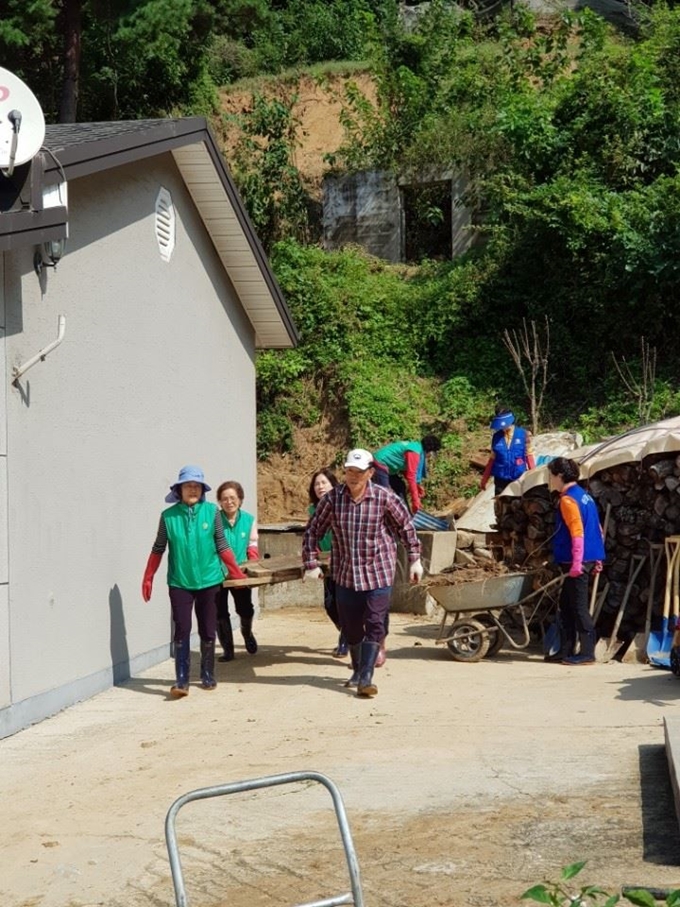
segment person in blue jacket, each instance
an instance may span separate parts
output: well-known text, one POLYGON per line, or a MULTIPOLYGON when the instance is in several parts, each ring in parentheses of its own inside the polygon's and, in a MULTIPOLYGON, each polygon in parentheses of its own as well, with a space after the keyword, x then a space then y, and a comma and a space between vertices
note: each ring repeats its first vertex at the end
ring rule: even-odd
POLYGON ((577 483, 580 471, 577 462, 558 456, 547 464, 550 490, 559 493, 559 502, 555 518, 555 531, 553 537, 553 557, 565 575, 560 596, 561 641, 560 652, 545 659, 552 661, 560 660, 565 665, 577 666, 595 664, 595 627, 588 605, 589 574, 600 572, 605 555, 604 541, 596 504, 590 494, 577 483), (577 638, 580 643, 580 654, 574 654, 577 638))
POLYGON ((482 490, 486 489, 489 478, 493 475, 495 496, 499 495, 510 483, 518 478, 527 470, 534 468, 535 464, 531 443, 531 434, 527 430, 516 425, 515 417, 511 410, 498 405, 490 427, 493 433, 491 443, 491 453, 485 468, 480 485, 482 490))

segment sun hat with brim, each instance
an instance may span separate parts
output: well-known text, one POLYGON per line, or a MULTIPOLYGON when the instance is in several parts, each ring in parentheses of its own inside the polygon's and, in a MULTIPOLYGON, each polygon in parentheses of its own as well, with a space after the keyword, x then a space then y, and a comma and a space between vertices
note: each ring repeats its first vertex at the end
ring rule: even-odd
POLYGON ((373 457, 372 453, 364 449, 352 449, 347 455, 344 465, 345 468, 356 468, 363 471, 373 466, 373 457))
POLYGON ((203 493, 201 500, 205 500, 205 493, 212 489, 205 481, 203 470, 199 466, 189 465, 181 468, 176 482, 170 488, 170 492, 165 498, 165 503, 178 503, 181 499, 181 494, 178 487, 187 482, 195 482, 200 483, 203 487, 203 493))
POLYGON ((514 424, 515 420, 515 415, 511 412, 507 412, 494 417, 490 424, 491 431, 496 431, 507 428, 514 424))

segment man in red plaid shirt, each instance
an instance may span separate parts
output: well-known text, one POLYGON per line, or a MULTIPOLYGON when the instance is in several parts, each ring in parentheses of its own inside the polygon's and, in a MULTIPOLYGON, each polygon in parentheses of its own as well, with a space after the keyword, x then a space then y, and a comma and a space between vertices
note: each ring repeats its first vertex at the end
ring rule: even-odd
POLYGON ((390 605, 391 590, 396 570, 397 540, 401 540, 408 554, 410 581, 417 582, 422 578, 423 570, 420 558, 420 544, 407 507, 394 492, 370 482, 373 472, 372 454, 363 448, 349 451, 345 463, 345 482, 334 487, 322 497, 306 530, 303 543, 304 579, 315 579, 323 577, 317 559, 318 541, 330 530, 332 534, 331 575, 336 584, 336 595, 341 624, 350 647, 353 673, 346 686, 357 687, 358 696, 373 697, 378 692, 373 680, 374 669, 384 631, 384 621, 390 605))

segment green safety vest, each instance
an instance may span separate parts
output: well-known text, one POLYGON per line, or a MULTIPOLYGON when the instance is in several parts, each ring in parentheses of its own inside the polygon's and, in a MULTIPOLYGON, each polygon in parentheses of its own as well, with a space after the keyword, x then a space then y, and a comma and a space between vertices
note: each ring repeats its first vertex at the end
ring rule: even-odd
POLYGON ((239 509, 233 526, 231 526, 225 513, 220 511, 226 540, 234 555, 236 562, 240 564, 247 560, 247 550, 251 531, 255 518, 254 516, 239 509))
POLYGON ((191 507, 181 502, 170 507, 162 513, 168 540, 168 585, 189 590, 198 590, 221 584, 224 578, 224 571, 216 548, 215 537, 215 516, 217 508, 215 504, 204 501, 191 507))
POLYGON ((404 470, 405 464, 405 452, 411 452, 418 453, 420 456, 423 452, 422 443, 415 441, 399 441, 386 445, 373 453, 375 461, 376 460, 386 467, 391 475, 396 474, 404 470))

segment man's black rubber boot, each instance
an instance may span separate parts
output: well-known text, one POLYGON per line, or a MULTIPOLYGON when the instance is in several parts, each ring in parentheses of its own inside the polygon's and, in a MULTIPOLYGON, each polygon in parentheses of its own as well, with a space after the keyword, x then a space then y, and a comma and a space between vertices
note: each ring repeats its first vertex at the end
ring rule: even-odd
POLYGON ((380 648, 380 644, 376 642, 371 642, 364 640, 361 645, 361 657, 357 695, 361 697, 372 697, 378 694, 378 688, 373 682, 373 675, 376 661, 380 648))
POLYGON ((361 653, 362 643, 357 643, 359 644, 350 645, 349 650, 353 672, 350 678, 344 684, 345 687, 355 687, 358 685, 360 673, 361 653))

